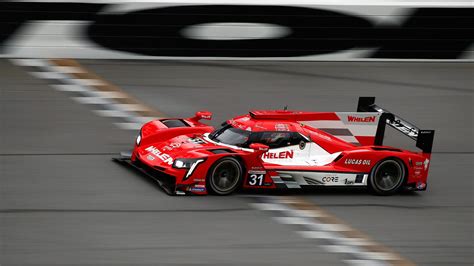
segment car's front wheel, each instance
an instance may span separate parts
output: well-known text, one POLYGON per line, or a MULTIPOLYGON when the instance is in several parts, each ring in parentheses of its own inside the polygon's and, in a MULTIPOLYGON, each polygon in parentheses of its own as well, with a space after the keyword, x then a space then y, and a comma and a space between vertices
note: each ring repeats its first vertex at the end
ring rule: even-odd
POLYGON ((400 189, 404 182, 406 177, 406 172, 405 168, 403 164, 399 159, 393 158, 389 158, 380 162, 373 168, 369 178, 369 188, 375 193, 379 195, 391 195, 397 193, 400 189))
POLYGON ((228 195, 232 193, 240 187, 242 182, 243 176, 243 168, 238 160, 232 157, 224 157, 216 162, 209 171, 207 181, 206 180, 208 191, 213 194, 222 195, 228 195))

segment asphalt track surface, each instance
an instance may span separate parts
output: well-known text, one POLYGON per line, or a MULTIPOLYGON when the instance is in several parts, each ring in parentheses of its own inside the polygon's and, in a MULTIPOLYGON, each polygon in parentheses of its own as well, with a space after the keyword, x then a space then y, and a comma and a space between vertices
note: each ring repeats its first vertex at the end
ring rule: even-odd
MULTIPOLYGON (((45 81, 34 78, 23 69, 4 60, 0 62, 0 111, 1 130, 0 155, 1 265, 45 264, 112 265, 343 265, 341 258, 300 237, 287 226, 278 224, 266 214, 253 209, 248 205, 253 200, 241 194, 228 197, 171 197, 164 194, 153 182, 111 162, 113 154, 129 148, 134 138, 134 132, 120 130, 106 119, 95 115, 88 106, 77 104, 66 95, 52 89, 45 81)), ((232 115, 244 113, 253 108, 280 108, 288 104, 291 109, 323 111, 350 111, 355 109, 358 96, 376 96, 379 104, 424 128, 437 130, 427 191, 387 197, 371 196, 362 191, 328 189, 290 194, 311 201, 409 259, 421 265, 473 265, 473 257, 473 118, 474 90, 471 64, 449 63, 345 63, 222 62, 81 61, 85 66, 144 102, 171 116, 191 116, 196 110, 207 109, 214 112, 214 126, 232 115)), ((409 146, 409 142, 395 133, 389 133, 387 145, 409 146)))

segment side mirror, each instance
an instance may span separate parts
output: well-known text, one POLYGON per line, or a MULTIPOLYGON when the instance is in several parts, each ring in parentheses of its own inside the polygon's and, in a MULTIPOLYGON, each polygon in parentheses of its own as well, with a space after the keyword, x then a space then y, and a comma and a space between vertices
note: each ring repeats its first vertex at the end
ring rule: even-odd
POLYGON ((269 150, 269 146, 265 145, 266 144, 257 143, 254 143, 250 144, 249 148, 253 149, 255 151, 253 152, 261 153, 261 154, 265 153, 269 150))
POLYGON ((201 120, 202 119, 207 120, 211 120, 213 115, 212 112, 206 111, 200 111, 196 112, 194 117, 190 119, 197 121, 201 120))

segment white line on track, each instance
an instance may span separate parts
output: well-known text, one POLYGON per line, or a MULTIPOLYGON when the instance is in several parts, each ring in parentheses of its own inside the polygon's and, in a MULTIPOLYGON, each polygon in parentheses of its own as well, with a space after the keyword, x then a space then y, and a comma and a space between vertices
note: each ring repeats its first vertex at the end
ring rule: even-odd
POLYGON ((385 266, 390 264, 388 264, 380 261, 368 260, 344 260, 345 263, 350 265, 357 266, 385 266))
POLYGON ((57 66, 52 65, 50 68, 55 71, 61 73, 85 73, 85 71, 84 69, 72 66, 57 66))
POLYGON ((282 204, 270 203, 251 203, 250 205, 255 208, 260 210, 269 211, 289 211, 290 209, 290 208, 282 204))
POLYGON ((298 234, 305 238, 312 239, 334 239, 338 237, 334 234, 334 233, 322 231, 297 231, 298 234))
POLYGON ((144 116, 142 112, 150 112, 151 110, 140 103, 135 103, 126 93, 116 89, 105 81, 98 78, 89 78, 95 75, 74 75, 88 73, 88 71, 72 60, 55 60, 33 59, 11 59, 13 63, 20 66, 34 68, 29 73, 38 78, 48 80, 53 88, 59 91, 71 93, 71 98, 81 104, 94 106, 93 112, 100 116, 118 120, 114 124, 121 129, 128 130, 139 130, 144 123, 158 118, 155 116, 144 116), (129 99, 125 101, 119 102, 118 99, 129 99))
POLYGON ((127 117, 131 115, 127 113, 122 111, 114 110, 94 110, 95 113, 100 116, 105 117, 127 117))
POLYGON ((107 99, 99 97, 73 97, 72 99, 76 100, 77 101, 82 104, 93 104, 98 105, 96 104, 105 105, 110 104, 110 103, 107 99))
POLYGON ((356 254, 360 253, 358 249, 352 246, 346 245, 320 245, 320 247, 329 252, 334 253, 351 253, 356 254))
POLYGON ((350 231, 351 229, 345 225, 341 224, 335 224, 317 223, 313 223, 309 224, 309 227, 315 230, 320 230, 336 232, 350 231))
POLYGON ((52 84, 51 86, 55 88, 55 89, 59 91, 70 92, 84 92, 88 91, 87 89, 82 86, 77 85, 63 84, 52 84))
POLYGON ((51 72, 46 71, 42 72, 31 72, 29 73, 36 77, 42 79, 67 79, 68 77, 68 76, 62 73, 58 72, 51 72))
POLYGON ((73 79, 75 83, 82 84, 80 85, 87 86, 103 86, 107 84, 102 81, 97 79, 80 79, 76 78, 74 79, 73 79))
POLYGON ((303 238, 314 241, 318 241, 318 245, 326 251, 335 254, 343 254, 345 258, 350 257, 353 259, 343 259, 342 261, 350 265, 413 265, 412 263, 391 252, 384 249, 382 245, 364 237, 364 235, 356 231, 349 226, 341 222, 336 218, 324 211, 318 208, 313 204, 307 203, 296 197, 286 197, 282 198, 269 196, 270 197, 254 197, 262 203, 251 203, 251 206, 259 210, 271 213, 274 220, 281 224, 290 225, 298 229, 294 231, 303 238))

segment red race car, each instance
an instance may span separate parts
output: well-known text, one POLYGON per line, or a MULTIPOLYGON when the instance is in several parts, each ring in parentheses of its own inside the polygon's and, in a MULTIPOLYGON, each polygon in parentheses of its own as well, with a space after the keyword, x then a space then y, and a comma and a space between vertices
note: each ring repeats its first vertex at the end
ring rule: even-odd
POLYGON ((288 188, 301 188, 319 186, 366 186, 377 195, 391 195, 404 188, 411 190, 426 190, 427 178, 434 135, 434 130, 421 130, 408 122, 376 105, 374 97, 360 97, 357 112, 309 112, 282 110, 268 111, 264 110, 252 111, 248 114, 236 117, 223 123, 221 127, 216 129, 199 121, 203 119, 209 120, 213 115, 209 112, 197 112, 194 117, 185 119, 169 118, 150 121, 142 126, 132 153, 123 153, 116 160, 139 170, 157 180, 167 193, 174 195, 195 194, 207 194, 228 195, 240 188, 271 189, 288 188), (422 152, 414 152, 382 145, 386 125, 390 126, 416 141, 416 145, 422 152))

